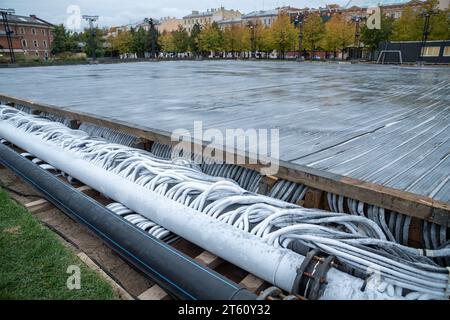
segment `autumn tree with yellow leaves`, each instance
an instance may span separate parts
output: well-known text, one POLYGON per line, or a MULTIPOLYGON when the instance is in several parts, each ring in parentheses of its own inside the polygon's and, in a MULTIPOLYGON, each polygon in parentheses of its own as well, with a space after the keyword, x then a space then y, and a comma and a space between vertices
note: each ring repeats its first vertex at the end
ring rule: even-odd
POLYGON ((334 57, 338 51, 344 52, 346 48, 354 43, 355 35, 355 25, 346 19, 344 15, 338 14, 334 14, 331 18, 325 25, 325 31, 324 36, 322 40, 322 46, 325 51, 330 51, 334 53, 334 57))
POLYGON ((295 50, 298 38, 298 31, 293 24, 289 16, 286 12, 281 11, 276 19, 270 29, 271 33, 271 39, 275 50, 279 51, 279 56, 284 59, 286 51, 295 50))

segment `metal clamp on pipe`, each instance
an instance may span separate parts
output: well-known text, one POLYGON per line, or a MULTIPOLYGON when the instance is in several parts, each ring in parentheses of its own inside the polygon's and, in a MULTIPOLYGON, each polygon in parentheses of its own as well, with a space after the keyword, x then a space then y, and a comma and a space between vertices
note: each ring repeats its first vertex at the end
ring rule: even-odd
POLYGON ((328 271, 332 266, 335 257, 331 255, 326 255, 322 253, 317 249, 310 250, 297 271, 297 275, 292 288, 291 293, 302 296, 307 299, 315 300, 320 297, 325 289, 325 285, 327 284, 326 277, 328 271))

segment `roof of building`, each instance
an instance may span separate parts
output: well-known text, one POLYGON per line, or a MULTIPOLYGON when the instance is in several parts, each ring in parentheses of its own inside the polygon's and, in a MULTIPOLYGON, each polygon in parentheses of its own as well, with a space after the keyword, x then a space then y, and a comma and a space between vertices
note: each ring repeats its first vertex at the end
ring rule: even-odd
POLYGON ((239 18, 225 19, 217 21, 217 22, 219 25, 226 24, 233 24, 242 22, 242 20, 240 16, 239 18))
POLYGON ((183 19, 192 18, 202 17, 206 17, 213 16, 215 13, 223 11, 234 11, 232 10, 227 10, 223 7, 219 8, 216 8, 208 9, 205 11, 201 12, 194 10, 193 10, 191 14, 184 16, 183 19))
POLYGON ((253 18, 262 17, 273 16, 277 16, 279 12, 279 9, 273 9, 271 10, 260 10, 251 12, 242 16, 243 19, 253 18))
POLYGON ((213 12, 208 11, 206 12, 201 12, 195 11, 188 15, 183 17, 183 19, 190 18, 204 17, 208 17, 213 15, 213 12))
MULTIPOLYGON (((27 16, 23 16, 11 14, 7 16, 8 22, 15 23, 31 24, 38 25, 49 26, 53 26, 52 24, 44 20, 39 18, 34 15, 27 16)), ((0 20, 4 20, 2 16, 0 16, 0 20)))

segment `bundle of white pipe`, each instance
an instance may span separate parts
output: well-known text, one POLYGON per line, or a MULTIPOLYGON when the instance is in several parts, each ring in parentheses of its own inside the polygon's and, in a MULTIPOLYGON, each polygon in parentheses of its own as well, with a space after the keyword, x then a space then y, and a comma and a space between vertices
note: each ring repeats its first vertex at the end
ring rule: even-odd
MULTIPOLYGON (((382 231, 376 224, 366 218, 306 209, 263 196, 248 193, 234 183, 203 174, 199 169, 184 161, 180 163, 159 159, 144 151, 108 143, 99 139, 93 139, 83 132, 2 106, 0 110, 0 136, 10 141, 124 205, 179 235, 248 271, 286 290, 290 290, 303 257, 279 246, 286 246, 292 241, 299 241, 311 247, 317 247, 336 256, 354 267, 379 271, 382 281, 374 287, 367 287, 364 293, 360 290, 363 284, 361 280, 335 269, 329 271, 324 298, 358 299, 371 298, 401 298, 400 290, 394 290, 394 286, 419 292, 408 295, 411 298, 445 298, 449 289, 447 269, 417 261, 396 261, 360 248, 365 245, 384 246, 397 250, 403 250, 403 254, 419 256, 422 252, 418 250, 404 247, 386 240, 382 231), (338 228, 329 227, 337 224, 338 228)), ((429 252, 434 255, 448 255, 448 249, 429 252)))

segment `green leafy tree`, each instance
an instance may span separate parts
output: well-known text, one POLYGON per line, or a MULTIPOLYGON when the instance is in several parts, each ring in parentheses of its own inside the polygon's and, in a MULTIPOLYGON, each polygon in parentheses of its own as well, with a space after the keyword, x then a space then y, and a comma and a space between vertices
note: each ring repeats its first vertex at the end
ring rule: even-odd
POLYGON ((435 15, 430 18, 430 29, 429 40, 450 40, 450 10, 448 9, 444 11, 441 10, 435 15))
POLYGON ((165 31, 161 34, 161 35, 158 40, 159 42, 159 47, 160 45, 162 51, 166 53, 173 53, 176 51, 173 39, 173 34, 169 32, 165 31))
POLYGON ((276 49, 275 46, 272 35, 272 31, 270 28, 261 26, 261 28, 260 29, 256 28, 256 47, 258 51, 261 51, 266 53, 266 54, 271 52, 276 49))
POLYGON ((213 23, 204 27, 201 31, 199 38, 199 44, 201 51, 206 52, 214 52, 221 51, 223 47, 223 36, 222 32, 215 21, 213 23))
POLYGON ((132 51, 136 53, 138 57, 142 58, 145 56, 145 52, 149 51, 150 49, 150 38, 148 33, 144 28, 140 28, 136 31, 132 30, 131 37, 132 46, 133 50, 132 51))
POLYGON ((281 58, 285 58, 285 52, 294 48, 296 44, 298 37, 298 32, 293 24, 292 25, 289 15, 283 11, 279 13, 279 14, 270 29, 271 31, 271 36, 274 47, 279 53, 281 58))
POLYGON ((52 54, 58 54, 66 52, 72 52, 76 50, 77 46, 77 42, 78 34, 72 33, 65 28, 63 24, 59 25, 56 25, 54 29, 54 37, 52 45, 52 54))
POLYGON ((123 32, 119 32, 117 36, 111 39, 111 46, 120 54, 133 53, 134 51, 133 41, 131 33, 127 31, 121 31, 123 32))
POLYGON ((377 48, 381 42, 386 41, 390 41, 393 29, 393 19, 386 16, 383 13, 381 16, 381 29, 369 29, 365 24, 361 28, 361 40, 365 46, 369 48, 373 52, 377 48))
POLYGON ((92 29, 85 29, 81 36, 81 40, 85 43, 84 51, 88 56, 92 56, 94 49, 97 57, 100 57, 104 56, 105 50, 103 46, 105 41, 104 36, 106 31, 100 28, 96 27, 92 29))
MULTIPOLYGON (((450 40, 450 11, 448 8, 445 10, 436 10, 438 2, 438 0, 426 0, 423 5, 423 11, 430 11, 434 8, 435 14, 430 17, 430 26, 428 40, 450 40)), ((424 17, 420 17, 422 31, 423 33, 424 17)))
POLYGON ((421 40, 422 34, 422 30, 423 22, 419 14, 414 11, 411 7, 407 7, 402 13, 401 17, 393 22, 392 27, 392 35, 391 39, 398 41, 406 41, 421 40))
POLYGON ((189 35, 187 31, 181 26, 179 26, 178 29, 173 32, 172 33, 172 39, 173 43, 174 51, 178 53, 183 53, 188 51, 189 49, 189 35))
POLYGON ((192 29, 191 32, 189 39, 189 48, 192 53, 196 56, 199 54, 200 50, 200 40, 201 28, 199 24, 195 24, 192 29))
POLYGON ((318 49, 325 34, 325 29, 323 21, 321 15, 312 13, 307 16, 304 23, 303 30, 303 40, 302 44, 305 49, 313 51, 318 49))
POLYGON ((152 55, 153 58, 157 56, 161 49, 161 46, 159 45, 160 41, 159 40, 160 34, 156 28, 150 28, 148 32, 148 50, 152 55), (153 55, 154 53, 154 57, 153 55))

